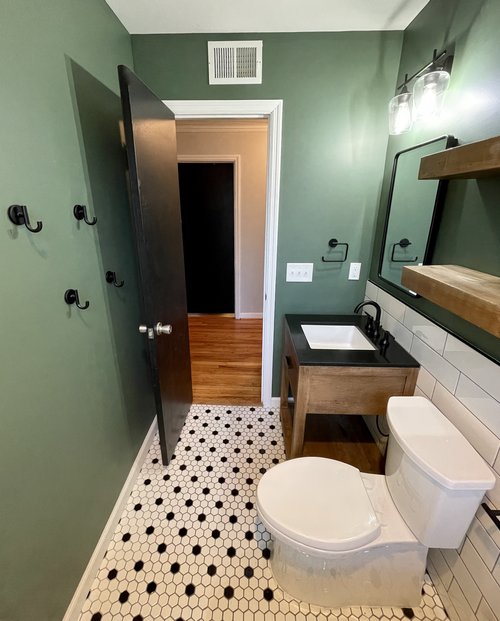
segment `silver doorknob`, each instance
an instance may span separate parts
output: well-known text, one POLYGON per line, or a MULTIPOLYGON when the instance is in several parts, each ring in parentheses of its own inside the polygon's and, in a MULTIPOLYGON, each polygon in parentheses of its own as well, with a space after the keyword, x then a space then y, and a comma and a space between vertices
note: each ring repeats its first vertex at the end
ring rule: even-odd
POLYGON ((148 329, 146 325, 139 325, 139 333, 143 334, 147 333, 148 329))
POLYGON ((155 327, 155 331, 158 336, 163 335, 168 335, 172 333, 172 326, 169 324, 164 325, 163 326, 161 322, 158 322, 155 327))

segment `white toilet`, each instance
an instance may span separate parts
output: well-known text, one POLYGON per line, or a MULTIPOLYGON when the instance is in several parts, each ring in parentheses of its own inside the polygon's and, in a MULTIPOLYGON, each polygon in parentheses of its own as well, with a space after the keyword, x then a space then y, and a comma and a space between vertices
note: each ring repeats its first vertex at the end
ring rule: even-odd
POLYGON ((308 457, 289 460, 272 468, 262 477, 257 490, 257 509, 261 520, 273 537, 271 569, 280 587, 298 600, 327 607, 360 606, 386 606, 409 607, 419 605, 428 548, 458 548, 486 491, 494 487, 495 479, 489 467, 463 436, 431 402, 421 397, 391 397, 388 403, 387 416, 390 432, 386 461, 385 476, 363 473, 353 466, 331 459, 308 457))

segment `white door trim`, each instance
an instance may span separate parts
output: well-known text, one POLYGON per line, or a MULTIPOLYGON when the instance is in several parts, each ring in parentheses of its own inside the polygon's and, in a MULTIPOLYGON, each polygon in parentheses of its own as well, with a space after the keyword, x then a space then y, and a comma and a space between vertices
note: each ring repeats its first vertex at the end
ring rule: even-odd
POLYGON ((241 159, 239 154, 230 155, 193 155, 186 154, 182 155, 178 155, 178 163, 233 163, 233 182, 234 226, 234 275, 235 297, 235 310, 234 312, 236 320, 241 318, 241 217, 240 213, 241 197, 241 159))
POLYGON ((264 264, 263 341, 261 396, 264 407, 270 407, 272 397, 272 384, 276 275, 280 179, 283 100, 165 100, 164 102, 172 111, 178 119, 227 118, 268 118, 268 145, 266 201, 265 254, 264 264))

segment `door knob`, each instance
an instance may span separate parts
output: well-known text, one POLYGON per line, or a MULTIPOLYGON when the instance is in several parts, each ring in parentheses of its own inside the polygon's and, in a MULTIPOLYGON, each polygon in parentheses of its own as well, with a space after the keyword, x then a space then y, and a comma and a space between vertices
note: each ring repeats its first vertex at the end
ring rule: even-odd
POLYGON ((158 336, 163 335, 168 335, 172 333, 172 326, 169 324, 164 325, 163 326, 161 322, 158 322, 155 327, 155 331, 158 336))
POLYGON ((140 325, 139 328, 139 332, 143 334, 148 332, 147 331, 148 329, 146 325, 140 325))

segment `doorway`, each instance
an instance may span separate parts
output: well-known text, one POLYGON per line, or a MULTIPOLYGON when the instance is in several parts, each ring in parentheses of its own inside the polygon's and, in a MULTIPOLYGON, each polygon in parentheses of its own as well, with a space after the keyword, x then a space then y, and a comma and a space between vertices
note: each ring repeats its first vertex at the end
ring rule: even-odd
POLYGON ((266 202, 265 229, 264 277, 263 321, 261 391, 261 399, 265 407, 275 406, 280 401, 272 399, 272 384, 275 311, 279 201, 283 104, 283 100, 165 100, 164 103, 174 112, 176 120, 213 119, 226 119, 230 118, 243 119, 256 118, 267 119, 268 123, 266 202))
POLYGON ((264 297, 264 264, 267 170, 267 119, 240 120, 236 119, 216 120, 177 121, 177 137, 181 202, 184 234, 194 400, 199 403, 226 403, 256 405, 261 404, 262 350, 262 328, 264 297))
POLYGON ((183 239, 186 276, 188 314, 234 314, 235 310, 234 213, 234 165, 230 163, 206 163, 178 162, 183 239))

